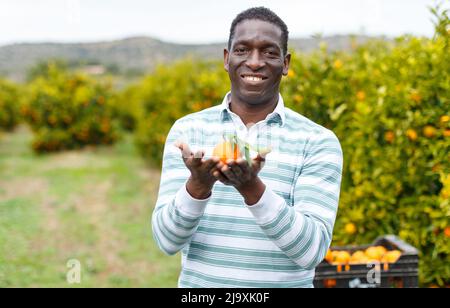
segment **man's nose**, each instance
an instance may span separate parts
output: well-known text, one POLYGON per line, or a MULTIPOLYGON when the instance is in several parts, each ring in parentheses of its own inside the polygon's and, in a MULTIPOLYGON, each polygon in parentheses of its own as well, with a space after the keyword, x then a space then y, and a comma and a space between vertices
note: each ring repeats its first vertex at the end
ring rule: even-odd
POLYGON ((265 64, 258 51, 255 50, 251 52, 246 62, 246 65, 251 69, 256 71, 257 70, 265 65, 265 64))

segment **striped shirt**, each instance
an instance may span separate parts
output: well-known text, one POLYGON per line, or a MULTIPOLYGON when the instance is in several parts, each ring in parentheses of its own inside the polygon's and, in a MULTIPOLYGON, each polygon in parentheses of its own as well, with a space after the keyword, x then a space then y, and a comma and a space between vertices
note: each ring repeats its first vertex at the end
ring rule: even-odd
POLYGON ((312 287, 315 268, 323 259, 331 242, 338 205, 342 172, 343 154, 339 141, 334 133, 286 107, 281 96, 275 109, 266 119, 246 128, 240 118, 229 109, 230 93, 228 93, 221 104, 184 117, 176 121, 169 132, 164 150, 161 180, 157 202, 152 217, 153 235, 160 249, 170 255, 182 251, 182 268, 178 283, 179 287, 312 287), (210 157, 215 146, 222 140, 223 136, 233 133, 257 146, 264 147, 270 146, 272 151, 267 155, 265 165, 258 175, 267 187, 260 200, 254 206, 248 206, 235 188, 216 181, 209 199, 198 200, 191 197, 185 186, 190 174, 183 161, 180 150, 173 145, 178 140, 188 143, 192 150, 205 149, 205 158, 210 157))

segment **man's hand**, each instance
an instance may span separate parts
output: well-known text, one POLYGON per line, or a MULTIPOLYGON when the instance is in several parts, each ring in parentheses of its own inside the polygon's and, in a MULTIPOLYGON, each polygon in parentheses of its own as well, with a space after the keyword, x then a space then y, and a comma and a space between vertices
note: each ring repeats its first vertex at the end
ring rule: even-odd
POLYGON ((191 196, 196 199, 206 199, 211 195, 211 191, 217 179, 212 175, 220 159, 214 157, 210 159, 206 160, 203 159, 204 155, 204 151, 198 151, 194 154, 186 143, 176 142, 175 146, 181 150, 184 163, 191 173, 191 175, 186 185, 186 189, 191 196))
POLYGON ((258 154, 256 158, 252 160, 252 165, 250 166, 248 162, 242 158, 238 158, 236 161, 232 160, 228 160, 226 165, 219 161, 216 166, 217 170, 213 171, 214 177, 225 185, 229 185, 235 187, 241 194, 244 198, 246 203, 249 205, 253 205, 259 201, 265 190, 265 186, 258 176, 258 174, 264 166, 266 153, 262 154, 258 154))

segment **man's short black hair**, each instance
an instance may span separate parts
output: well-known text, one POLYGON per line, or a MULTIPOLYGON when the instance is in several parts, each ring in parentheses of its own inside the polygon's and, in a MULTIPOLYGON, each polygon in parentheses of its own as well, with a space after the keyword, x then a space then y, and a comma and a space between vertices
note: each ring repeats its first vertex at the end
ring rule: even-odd
POLYGON ((288 54, 287 53, 289 32, 287 26, 281 18, 268 8, 262 7, 255 7, 246 10, 237 15, 233 21, 231 26, 229 39, 228 44, 228 49, 231 50, 231 43, 233 38, 235 34, 235 29, 237 25, 243 21, 248 20, 259 20, 271 23, 277 26, 281 29, 282 33, 282 39, 281 46, 283 50, 284 55, 288 54))

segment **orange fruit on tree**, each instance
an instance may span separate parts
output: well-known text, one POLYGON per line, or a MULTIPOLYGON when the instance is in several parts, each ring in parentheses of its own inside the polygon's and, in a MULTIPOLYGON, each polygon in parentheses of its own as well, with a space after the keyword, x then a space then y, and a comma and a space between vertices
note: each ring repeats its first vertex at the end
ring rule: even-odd
POLYGON ((48 123, 53 126, 56 124, 57 120, 56 116, 52 115, 51 114, 48 118, 48 123))
POLYGON ((417 132, 413 129, 408 129, 406 132, 407 137, 412 141, 413 141, 417 140, 418 136, 417 132))
POLYGON ((450 137, 450 129, 445 129, 443 133, 443 136, 446 137, 450 137))
POLYGON ((101 122, 100 128, 101 132, 105 133, 105 134, 109 132, 111 127, 109 120, 105 119, 101 122))
POLYGON ((434 172, 438 172, 442 170, 442 165, 438 163, 436 164, 432 167, 432 171, 434 172))
POLYGON ((303 100, 303 96, 297 94, 293 96, 294 101, 298 103, 301 103, 303 100))
POLYGON ((412 92, 410 96, 410 99, 416 102, 417 103, 419 103, 422 99, 421 95, 420 94, 417 90, 416 90, 412 91, 412 92))
POLYGON ((334 61, 333 65, 335 69, 339 69, 342 68, 343 64, 343 62, 339 59, 338 59, 334 61))
POLYGON ((450 198, 450 189, 443 189, 442 188, 441 193, 442 198, 446 199, 450 198))
POLYGON ((72 122, 72 117, 68 116, 70 115, 65 115, 64 117, 63 115, 63 120, 65 124, 71 124, 72 122))
POLYGON ((357 96, 357 100, 360 101, 364 101, 366 97, 366 95, 364 91, 358 91, 356 95, 357 96))
POLYGON ((364 196, 364 190, 361 186, 357 186, 355 189, 354 193, 356 197, 360 198, 364 196))
POLYGON ((236 160, 240 157, 242 156, 237 145, 237 144, 227 141, 226 141, 219 144, 214 148, 213 152, 213 156, 219 158, 222 162, 226 164, 227 160, 232 159, 232 160, 236 160))
POLYGON ((27 116, 29 112, 29 110, 28 106, 21 106, 20 108, 20 112, 23 116, 27 116))
POLYGON ((447 238, 450 238, 450 227, 446 227, 444 230, 444 233, 447 238))
POLYGON ((395 137, 395 136, 394 132, 390 131, 389 131, 385 133, 385 139, 388 143, 392 143, 394 141, 395 137))
POLYGON ((440 117, 440 121, 442 124, 446 123, 450 121, 450 116, 446 115, 444 115, 440 117))
POLYGON ((424 136, 428 137, 426 138, 431 138, 435 136, 436 132, 436 130, 433 126, 429 125, 428 125, 423 128, 423 132, 424 136))
POLYGON ((97 101, 99 105, 103 105, 105 103, 105 99, 104 96, 99 96, 97 100, 97 101))
POLYGON ((357 229, 355 225, 356 224, 351 223, 347 223, 345 226, 345 232, 348 234, 352 234, 356 233, 357 229))

